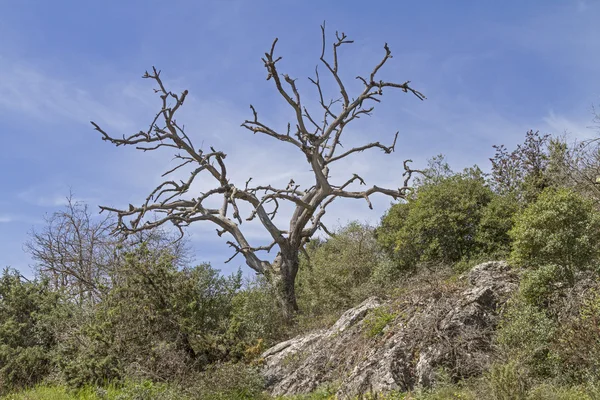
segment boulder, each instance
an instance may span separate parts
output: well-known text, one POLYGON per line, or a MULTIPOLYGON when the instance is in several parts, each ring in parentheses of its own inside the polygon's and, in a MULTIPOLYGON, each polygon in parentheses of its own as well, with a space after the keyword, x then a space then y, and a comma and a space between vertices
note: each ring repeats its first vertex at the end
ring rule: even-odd
POLYGON ((518 287, 518 277, 505 262, 487 262, 477 266, 459 279, 425 283, 406 291, 402 298, 384 302, 375 297, 369 298, 358 306, 345 312, 331 328, 299 336, 268 349, 262 356, 265 360, 263 372, 272 395, 291 395, 311 392, 324 385, 335 385, 338 389, 337 394, 340 399, 349 399, 362 394, 395 390, 411 390, 418 386, 429 387, 435 383, 437 373, 443 368, 456 379, 476 375, 489 365, 493 333, 497 323, 500 307, 518 287), (382 307, 387 315, 394 318, 380 332, 369 329, 378 315, 374 310, 382 307))

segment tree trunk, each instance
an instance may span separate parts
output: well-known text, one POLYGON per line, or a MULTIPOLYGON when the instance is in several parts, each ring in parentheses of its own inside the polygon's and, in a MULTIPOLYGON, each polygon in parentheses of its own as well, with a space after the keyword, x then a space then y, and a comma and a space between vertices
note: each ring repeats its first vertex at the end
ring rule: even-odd
POLYGON ((298 307, 296 299, 295 288, 295 280, 299 265, 299 260, 298 251, 290 250, 285 249, 279 252, 272 264, 272 268, 267 277, 276 290, 277 296, 285 318, 288 322, 292 321, 298 311, 298 307))

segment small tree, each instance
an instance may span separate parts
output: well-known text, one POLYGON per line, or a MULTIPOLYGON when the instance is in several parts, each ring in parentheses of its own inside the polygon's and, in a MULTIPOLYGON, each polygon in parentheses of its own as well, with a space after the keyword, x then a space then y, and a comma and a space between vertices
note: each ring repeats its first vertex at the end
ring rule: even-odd
POLYGON ((102 287, 107 284, 115 258, 117 245, 117 240, 109 235, 116 221, 109 216, 95 220, 86 205, 76 201, 69 194, 66 207, 62 210, 45 217, 46 224, 42 230, 32 230, 24 249, 32 255, 38 275, 48 279, 53 288, 67 292, 71 297, 81 301, 89 299, 96 299, 100 296, 102 287))
POLYGON ((393 88, 412 93, 419 99, 424 99, 423 95, 409 86, 409 81, 402 83, 387 82, 377 78, 379 71, 392 56, 388 45, 384 45, 385 53, 368 76, 356 77, 365 87, 353 98, 339 75, 338 52, 341 46, 352 43, 344 33, 336 33, 331 61, 325 58, 326 44, 325 28, 323 24, 320 62, 336 83, 339 93, 334 100, 327 100, 317 69, 315 78, 308 78, 316 88, 320 117, 306 107, 295 79, 279 72, 278 65, 282 58, 275 55, 276 38, 262 60, 267 71, 267 80, 272 81, 277 91, 293 111, 295 118, 282 133, 260 121, 257 110, 251 105, 252 118, 243 122, 242 126, 252 132, 266 135, 294 147, 304 155, 314 174, 314 185, 303 189, 291 179, 287 187, 251 186, 251 177, 242 185, 236 184, 229 179, 225 162, 226 154, 212 147, 206 152, 196 147, 182 125, 176 121, 176 114, 186 99, 188 91, 176 94, 166 88, 157 69, 145 73, 144 78, 152 80, 159 86, 156 90, 161 99, 161 107, 147 130, 125 137, 113 137, 92 121, 93 127, 102 134, 102 138, 116 145, 133 145, 144 151, 167 147, 180 151, 175 157, 182 162, 164 175, 186 166, 193 167, 187 181, 166 180, 153 190, 141 206, 131 206, 125 210, 108 207, 101 208, 118 214, 118 230, 127 234, 152 229, 170 221, 178 229, 200 221, 209 221, 218 226, 217 235, 229 234, 232 238, 227 242, 234 250, 234 257, 239 254, 244 257, 247 265, 259 274, 264 274, 278 289, 286 315, 290 317, 298 310, 294 285, 299 265, 299 252, 318 229, 326 229, 321 221, 329 205, 339 197, 362 199, 371 207, 369 196, 378 192, 399 200, 405 197, 413 170, 405 163, 404 183, 397 189, 389 189, 373 186, 365 190, 351 190, 351 184, 366 184, 360 176, 353 174, 345 181, 336 184, 330 180, 330 169, 339 161, 356 153, 371 149, 379 149, 389 154, 394 151, 398 132, 389 147, 376 141, 345 150, 340 143, 346 127, 355 120, 372 112, 384 89, 393 88), (241 228, 243 222, 238 203, 248 203, 252 209, 247 221, 258 218, 273 241, 267 246, 252 246, 241 228), (281 202, 291 202, 295 208, 287 227, 277 227, 273 220, 281 202), (214 179, 215 186, 210 190, 185 197, 193 183, 203 173, 214 179), (269 251, 276 246, 279 250, 273 262, 259 258, 260 252, 269 251), (217 196, 222 200, 220 208, 212 208, 207 204, 217 196), (151 221, 146 220, 147 213, 157 213, 158 219, 151 221))

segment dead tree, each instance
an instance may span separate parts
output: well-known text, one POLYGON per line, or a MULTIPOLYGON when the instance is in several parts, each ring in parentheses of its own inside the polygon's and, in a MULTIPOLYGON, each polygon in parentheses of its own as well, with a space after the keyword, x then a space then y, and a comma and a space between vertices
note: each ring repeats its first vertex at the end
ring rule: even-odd
POLYGON ((275 55, 276 38, 262 60, 267 71, 267 78, 296 115, 284 132, 277 131, 260 120, 257 110, 251 104, 252 118, 245 121, 241 126, 256 134, 263 134, 288 144, 303 153, 314 174, 314 185, 304 188, 292 181, 285 187, 251 185, 251 176, 241 187, 228 180, 224 153, 211 147, 206 152, 194 146, 183 126, 176 121, 175 116, 187 97, 188 91, 176 94, 166 88, 158 70, 154 68, 142 77, 155 81, 162 105, 147 131, 141 131, 127 137, 112 137, 93 121, 94 128, 101 133, 103 139, 117 146, 132 145, 143 152, 168 147, 180 152, 174 156, 181 162, 162 176, 166 176, 185 166, 193 168, 187 181, 166 180, 153 190, 139 207, 131 205, 125 210, 102 206, 101 210, 115 212, 118 216, 118 230, 127 234, 155 228, 169 221, 183 233, 182 228, 199 221, 210 221, 218 226, 217 235, 229 234, 232 238, 227 243, 233 248, 234 254, 228 261, 240 253, 249 267, 276 285, 284 311, 289 318, 298 310, 294 286, 299 264, 299 253, 310 238, 320 229, 328 231, 321 221, 329 205, 337 198, 363 199, 372 208, 369 196, 380 193, 396 199, 406 198, 410 177, 415 171, 408 166, 410 159, 404 162, 403 185, 395 190, 372 186, 364 190, 352 189, 353 184, 365 185, 364 180, 356 174, 337 184, 330 181, 330 169, 337 162, 356 153, 371 149, 379 149, 388 154, 394 151, 398 132, 389 146, 376 141, 348 149, 342 148, 341 139, 347 125, 362 116, 370 115, 386 88, 397 89, 423 100, 425 96, 409 86, 410 81, 396 83, 379 80, 377 74, 392 56, 388 44, 384 46, 385 54, 368 75, 356 77, 364 86, 355 98, 351 96, 339 74, 338 53, 341 46, 352 43, 344 33, 337 33, 330 59, 326 58, 326 36, 323 24, 320 64, 333 79, 340 92, 336 99, 326 100, 317 65, 315 78, 308 78, 316 88, 319 116, 305 107, 295 79, 279 72, 277 63, 282 59, 275 55), (250 204, 252 210, 245 220, 250 221, 258 218, 273 241, 267 246, 252 246, 245 237, 242 228, 243 219, 238 206, 242 203, 250 204), (274 218, 281 202, 291 202, 294 209, 288 227, 282 228, 275 225, 274 218), (185 196, 196 178, 202 174, 214 179, 214 187, 206 192, 185 196), (272 262, 259 258, 260 252, 270 252, 275 246, 278 252, 272 262), (209 208, 207 199, 221 198, 221 208, 209 208), (153 221, 146 218, 147 213, 155 213, 153 221))
POLYGON ((110 288, 114 285, 116 280, 121 279, 119 267, 124 263, 125 256, 144 243, 150 251, 158 255, 168 253, 175 265, 180 266, 188 262, 187 241, 179 241, 173 246, 174 235, 162 229, 136 232, 125 240, 111 235, 116 222, 112 215, 96 219, 85 203, 74 200, 72 194, 69 194, 65 208, 45 217, 45 226, 40 230, 32 230, 29 234, 29 239, 23 247, 32 257, 37 274, 49 280, 50 285, 66 294, 73 300, 79 303, 100 301, 110 288))

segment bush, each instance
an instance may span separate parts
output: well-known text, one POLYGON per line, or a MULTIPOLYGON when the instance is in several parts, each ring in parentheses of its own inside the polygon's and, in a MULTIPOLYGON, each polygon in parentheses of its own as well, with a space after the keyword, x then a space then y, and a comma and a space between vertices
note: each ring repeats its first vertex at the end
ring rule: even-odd
POLYGON ((259 278, 248 283, 245 288, 237 293, 232 300, 232 310, 227 331, 228 347, 232 359, 251 361, 259 356, 263 350, 273 345, 278 341, 286 338, 287 333, 285 329, 287 325, 281 307, 277 307, 277 300, 275 289, 263 278, 259 278))
POLYGON ((497 333, 497 341, 502 359, 507 362, 515 362, 524 367, 529 374, 535 377, 549 377, 553 369, 553 363, 551 351, 551 344, 556 328, 555 323, 546 315, 544 311, 524 300, 521 296, 517 295, 507 305, 497 333))
POLYGON ((506 257, 510 253, 511 240, 509 233, 513 226, 513 219, 519 208, 518 202, 516 198, 510 195, 495 195, 482 211, 481 217, 476 235, 476 240, 480 248, 480 252, 488 256, 506 257))
POLYGON ((542 309, 547 308, 551 299, 560 289, 572 285, 574 279, 570 270, 552 263, 551 265, 545 265, 534 270, 529 270, 524 273, 522 277, 519 290, 521 296, 528 304, 536 306, 542 309))
POLYGON ((395 205, 382 219, 382 228, 378 233, 378 239, 384 248, 390 249, 393 242, 394 257, 401 260, 403 266, 415 265, 419 261, 439 263, 454 263, 477 254, 480 248, 477 238, 478 229, 486 207, 493 198, 493 193, 485 186, 485 182, 479 170, 474 168, 463 173, 441 178, 418 188, 415 198, 404 204, 395 205))
POLYGON ((354 222, 335 232, 334 236, 325 241, 314 241, 308 250, 310 260, 303 258, 297 280, 297 291, 299 306, 306 316, 316 316, 344 311, 373 294, 375 287, 372 283, 373 275, 381 264, 382 256, 374 236, 373 229, 368 226, 354 222))
POLYGON ((393 205, 386 212, 382 218, 380 225, 375 232, 375 236, 378 243, 388 256, 397 266, 399 272, 412 269, 415 265, 419 258, 419 252, 417 247, 411 242, 401 240, 405 234, 406 227, 403 231, 409 216, 411 203, 399 203, 393 205))
POLYGON ((56 344, 56 338, 54 334, 53 324, 62 317, 61 313, 64 309, 59 295, 50 291, 46 281, 25 281, 18 272, 6 269, 0 279, 0 393, 10 390, 32 386, 40 382, 53 370, 53 354, 56 344))
POLYGON ((536 267, 547 264, 556 264, 566 268, 586 268, 598 254, 600 239, 598 232, 600 228, 600 219, 591 202, 577 194, 566 189, 547 189, 539 196, 538 200, 530 205, 515 217, 515 225, 509 234, 513 240, 511 258, 514 263, 524 266, 536 267))
POLYGON ((176 269, 169 253, 151 251, 144 245, 126 257, 126 261, 112 288, 102 301, 91 309, 61 346, 61 367, 66 380, 73 386, 83 386, 87 384, 105 384, 110 381, 131 377, 142 379, 161 379, 177 381, 187 374, 208 364, 231 357, 226 333, 232 310, 232 300, 240 287, 240 274, 226 278, 206 264, 192 268, 176 269))
POLYGON ((589 383, 600 384, 600 291, 596 288, 585 293, 582 300, 577 314, 563 321, 557 336, 553 344, 553 349, 559 362, 559 368, 558 372, 563 382, 583 384, 589 383))
POLYGON ((485 377, 485 382, 489 389, 490 398, 496 400, 512 400, 525 399, 531 383, 528 379, 526 371, 516 361, 510 361, 506 363, 493 365, 487 373, 485 377))

